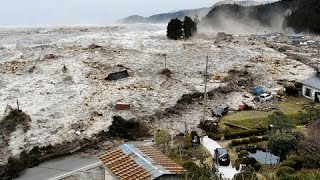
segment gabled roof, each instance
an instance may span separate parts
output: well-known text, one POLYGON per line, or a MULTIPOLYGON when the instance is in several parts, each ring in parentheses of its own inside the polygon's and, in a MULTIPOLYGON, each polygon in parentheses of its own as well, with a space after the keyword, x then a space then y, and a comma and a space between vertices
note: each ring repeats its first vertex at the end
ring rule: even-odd
POLYGON ((181 174, 184 170, 181 166, 177 164, 159 151, 151 146, 137 146, 125 144, 117 148, 117 149, 109 151, 103 155, 102 154, 99 158, 113 173, 116 176, 120 179, 155 179, 163 175, 181 174))
POLYGON ((316 75, 312 77, 302 81, 300 82, 304 85, 310 86, 312 87, 320 90, 320 76, 318 75, 316 75))

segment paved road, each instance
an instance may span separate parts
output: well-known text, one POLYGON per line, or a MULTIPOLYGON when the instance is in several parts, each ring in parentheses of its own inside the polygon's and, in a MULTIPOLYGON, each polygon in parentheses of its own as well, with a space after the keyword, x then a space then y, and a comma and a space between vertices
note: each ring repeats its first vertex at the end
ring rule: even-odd
POLYGON ((89 167, 89 165, 93 165, 96 163, 100 163, 99 159, 96 157, 83 158, 78 155, 70 155, 72 156, 61 157, 41 163, 39 166, 32 168, 26 169, 24 172, 17 180, 44 180, 53 179, 58 176, 66 174, 73 171, 80 171, 84 167, 89 167))
MULTIPOLYGON (((232 167, 231 162, 229 166, 218 166, 219 171, 224 179, 233 179, 231 178, 235 177, 233 176, 239 172, 234 168, 232 167)), ((213 158, 214 156, 214 150, 217 148, 221 148, 221 146, 215 141, 207 137, 203 137, 202 143, 205 148, 209 151, 212 156, 213 158)))

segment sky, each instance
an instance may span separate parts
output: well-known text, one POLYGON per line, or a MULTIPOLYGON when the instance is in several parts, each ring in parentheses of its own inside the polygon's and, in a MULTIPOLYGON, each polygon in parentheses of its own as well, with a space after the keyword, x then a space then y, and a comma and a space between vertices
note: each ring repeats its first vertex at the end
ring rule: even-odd
MULTIPOLYGON (((169 12, 184 9, 190 9, 206 7, 210 7, 219 0, 0 0, 0 26, 16 26, 50 25, 78 25, 82 24, 101 25, 110 24, 122 18, 132 15, 150 16, 159 13, 169 12)), ((264 0, 255 0, 259 2, 264 0)))

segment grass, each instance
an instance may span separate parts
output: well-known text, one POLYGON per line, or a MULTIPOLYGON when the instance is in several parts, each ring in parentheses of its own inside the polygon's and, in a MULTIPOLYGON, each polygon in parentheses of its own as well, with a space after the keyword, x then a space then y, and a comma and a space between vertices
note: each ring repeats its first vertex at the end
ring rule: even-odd
MULTIPOLYGON (((267 112, 257 111, 242 111, 236 113, 230 114, 226 116, 221 119, 221 122, 227 122, 251 128, 267 127, 268 123, 267 125, 268 116, 272 114, 274 111, 267 112)), ((300 98, 289 98, 284 102, 280 102, 276 104, 277 108, 284 113, 296 124, 298 124, 298 112, 302 110, 303 105, 308 103, 308 101, 304 99, 300 98)))

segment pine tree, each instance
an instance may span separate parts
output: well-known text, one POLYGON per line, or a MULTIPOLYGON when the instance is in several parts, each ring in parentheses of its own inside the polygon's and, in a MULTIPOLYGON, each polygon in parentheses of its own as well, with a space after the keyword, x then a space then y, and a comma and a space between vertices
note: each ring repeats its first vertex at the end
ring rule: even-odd
POLYGON ((170 39, 177 40, 182 38, 183 36, 183 29, 182 31, 183 24, 180 20, 176 18, 177 19, 173 19, 168 23, 167 30, 167 37, 170 39))
POLYGON ((197 27, 196 23, 190 18, 191 17, 185 16, 183 23, 184 37, 186 39, 187 39, 194 35, 197 31, 197 27))

